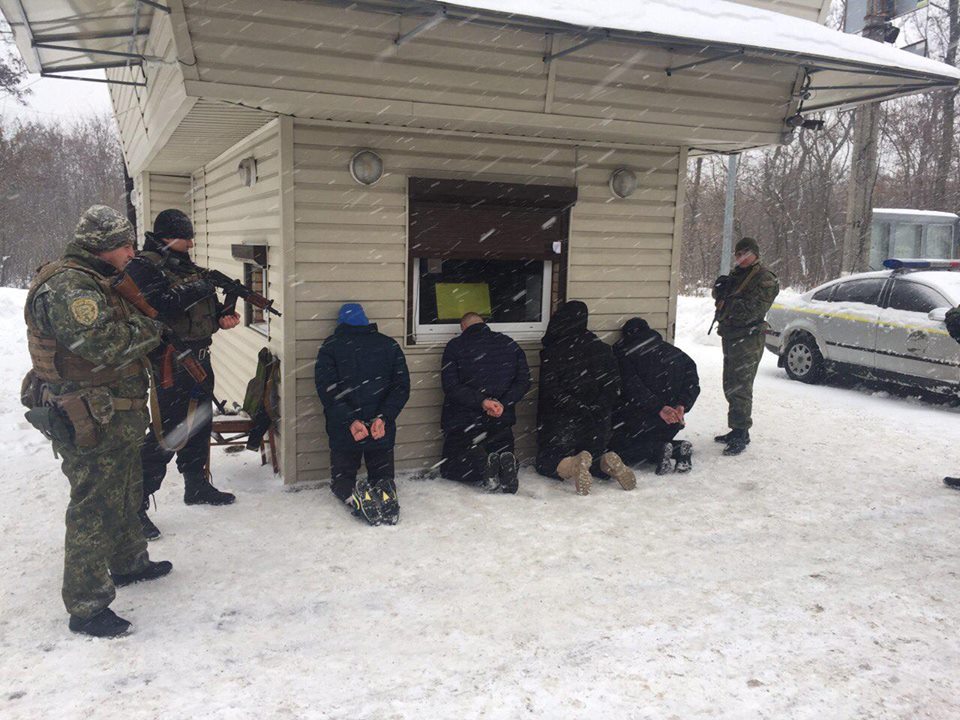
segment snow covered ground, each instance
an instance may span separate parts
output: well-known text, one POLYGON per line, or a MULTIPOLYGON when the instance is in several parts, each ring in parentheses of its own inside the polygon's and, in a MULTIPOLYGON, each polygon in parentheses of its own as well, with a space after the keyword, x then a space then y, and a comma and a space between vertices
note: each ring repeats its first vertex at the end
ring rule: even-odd
POLYGON ((643 468, 636 492, 601 483, 588 498, 575 497, 571 488, 523 471, 519 496, 490 496, 444 481, 399 480, 403 519, 397 527, 369 528, 353 520, 325 489, 286 493, 254 454, 216 455, 218 483, 238 493, 237 505, 218 509, 183 506, 179 477, 168 478, 152 515, 165 534, 150 550, 176 567, 166 579, 120 590, 113 608, 135 623, 135 633, 117 641, 96 641, 69 634, 59 594, 66 485, 45 441, 24 423, 15 390, 27 363, 21 314, 23 291, 0 290, 0 374, 5 455, 0 492, 0 713, 4 720, 50 718, 385 718, 811 718, 960 718, 960 494, 940 484, 945 472, 960 472, 958 411, 848 388, 806 386, 789 381, 768 354, 757 381, 754 442, 740 459, 723 458, 711 435, 725 429, 718 340, 704 336, 711 310, 703 298, 681 298, 678 343, 698 361, 704 393, 688 420, 696 452, 692 474, 658 478, 643 468))

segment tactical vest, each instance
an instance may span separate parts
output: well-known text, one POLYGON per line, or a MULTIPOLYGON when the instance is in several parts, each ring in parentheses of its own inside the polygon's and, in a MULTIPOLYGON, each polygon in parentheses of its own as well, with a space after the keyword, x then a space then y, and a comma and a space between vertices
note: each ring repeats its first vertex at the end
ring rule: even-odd
MULTIPOLYGON (((197 302, 174 317, 164 321, 178 337, 188 342, 209 341, 212 335, 219 327, 217 302, 214 294, 197 302)), ((198 273, 194 272, 182 275, 170 268, 166 257, 160 253, 152 251, 144 251, 139 254, 156 265, 164 275, 172 287, 202 279, 198 273)))
POLYGON ((143 372, 144 366, 139 362, 132 362, 122 367, 108 367, 87 360, 60 343, 57 338, 42 329, 33 316, 32 310, 35 297, 40 288, 57 274, 66 270, 76 270, 94 278, 100 287, 109 306, 116 311, 118 318, 126 319, 130 317, 128 308, 121 298, 111 288, 109 278, 84 265, 71 260, 60 260, 42 265, 29 290, 24 311, 28 337, 28 347, 34 372, 39 379, 45 382, 60 383, 68 381, 99 385, 111 384, 143 372))

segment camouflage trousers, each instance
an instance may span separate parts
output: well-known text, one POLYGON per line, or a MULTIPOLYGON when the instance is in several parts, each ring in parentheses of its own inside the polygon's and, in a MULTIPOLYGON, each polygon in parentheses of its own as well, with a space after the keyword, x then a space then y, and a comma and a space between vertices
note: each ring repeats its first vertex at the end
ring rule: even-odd
POLYGON ((126 411, 117 413, 103 429, 101 443, 92 449, 79 449, 71 445, 55 443, 55 450, 62 458, 62 469, 72 487, 66 515, 65 557, 62 596, 68 613, 81 618, 89 618, 109 606, 116 594, 110 573, 129 573, 141 570, 149 561, 147 548, 137 514, 142 502, 142 477, 140 450, 147 422, 146 411, 126 411))
POLYGON ((732 429, 749 429, 752 425, 752 413, 753 385, 764 350, 764 335, 760 332, 738 338, 722 338, 723 362, 723 388, 725 397, 728 403, 728 426, 732 429))

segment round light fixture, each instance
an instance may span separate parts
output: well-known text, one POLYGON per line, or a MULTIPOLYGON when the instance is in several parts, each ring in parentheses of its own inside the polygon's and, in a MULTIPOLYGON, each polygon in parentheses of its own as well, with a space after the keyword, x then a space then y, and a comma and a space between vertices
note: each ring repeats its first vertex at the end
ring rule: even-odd
POLYGON ((349 167, 351 175, 357 183, 367 186, 371 186, 380 180, 383 174, 384 167, 382 158, 376 153, 370 150, 361 150, 354 154, 350 160, 349 167))
POLYGON ((253 187, 257 181, 257 163, 255 157, 248 157, 240 161, 237 169, 237 173, 243 187, 253 187))
POLYGON ((609 186, 611 191, 614 196, 621 199, 626 198, 633 194, 637 190, 638 184, 638 180, 634 171, 626 168, 620 168, 612 172, 609 181, 609 186))

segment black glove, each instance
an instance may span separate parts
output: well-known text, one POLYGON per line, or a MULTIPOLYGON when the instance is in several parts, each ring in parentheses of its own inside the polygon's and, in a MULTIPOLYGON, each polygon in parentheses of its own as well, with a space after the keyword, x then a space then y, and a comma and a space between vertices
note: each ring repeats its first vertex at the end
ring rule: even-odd
POLYGON ((714 281, 713 292, 714 298, 721 299, 726 296, 732 284, 732 278, 728 275, 721 275, 714 281))
POLYGON ((951 337, 960 344, 960 313, 956 309, 948 312, 945 321, 946 327, 951 337))

